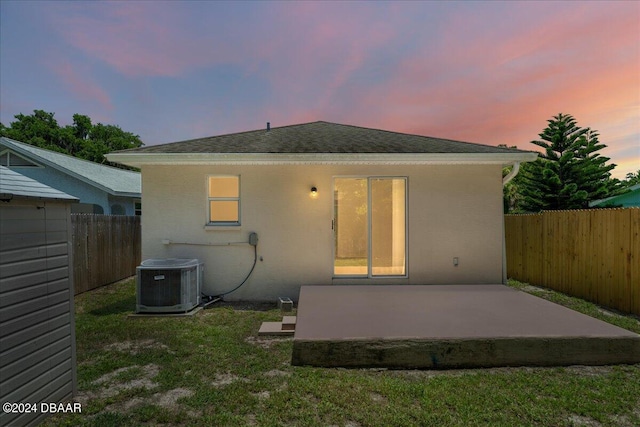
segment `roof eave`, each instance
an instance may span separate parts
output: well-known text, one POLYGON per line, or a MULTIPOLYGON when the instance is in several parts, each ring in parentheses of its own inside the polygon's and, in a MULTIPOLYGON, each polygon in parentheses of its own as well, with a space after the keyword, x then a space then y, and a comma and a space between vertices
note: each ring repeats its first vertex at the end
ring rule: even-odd
POLYGON ((110 195, 116 196, 130 194, 141 194, 139 193, 128 193, 122 192, 98 182, 56 163, 22 148, 18 145, 11 143, 14 141, 9 138, 5 138, 11 144, 10 148, 19 154, 33 161, 50 167, 74 178, 79 180, 84 183, 99 189, 110 195))
POLYGON ((137 198, 141 198, 141 192, 129 192, 117 191, 113 191, 113 192, 109 194, 115 197, 122 197, 137 198))
POLYGON ((54 201, 58 201, 74 203, 78 203, 79 199, 73 196, 51 195, 52 196, 41 195, 27 194, 11 192, 2 192, 0 195, 0 201, 5 202, 9 202, 15 200, 33 200, 54 201))
POLYGON ((439 164, 496 164, 507 165, 517 162, 526 162, 535 161, 538 155, 534 152, 486 153, 134 153, 118 152, 107 154, 106 158, 110 161, 136 167, 147 165, 201 165, 224 164, 251 165, 318 164, 382 164, 391 165, 395 164, 406 165, 439 164))

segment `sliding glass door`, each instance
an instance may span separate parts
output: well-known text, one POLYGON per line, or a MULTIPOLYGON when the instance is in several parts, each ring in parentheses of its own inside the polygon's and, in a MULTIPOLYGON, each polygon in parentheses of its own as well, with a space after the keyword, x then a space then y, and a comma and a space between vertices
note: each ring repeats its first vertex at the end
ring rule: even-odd
POLYGON ((406 178, 368 177, 334 178, 334 234, 335 238, 334 255, 334 276, 406 276, 406 178))

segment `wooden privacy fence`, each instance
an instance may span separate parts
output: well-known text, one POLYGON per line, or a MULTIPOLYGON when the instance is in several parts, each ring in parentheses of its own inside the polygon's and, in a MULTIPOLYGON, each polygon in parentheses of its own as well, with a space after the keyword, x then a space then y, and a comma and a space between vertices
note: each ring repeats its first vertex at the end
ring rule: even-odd
POLYGON ((76 295, 134 275, 141 260, 141 243, 140 216, 121 216, 82 214, 72 214, 73 241, 74 285, 76 295))
POLYGON ((625 312, 640 315, 640 208, 625 208, 621 209, 610 209, 546 211, 539 214, 505 215, 505 224, 507 271, 509 277, 535 285, 543 286, 625 312))

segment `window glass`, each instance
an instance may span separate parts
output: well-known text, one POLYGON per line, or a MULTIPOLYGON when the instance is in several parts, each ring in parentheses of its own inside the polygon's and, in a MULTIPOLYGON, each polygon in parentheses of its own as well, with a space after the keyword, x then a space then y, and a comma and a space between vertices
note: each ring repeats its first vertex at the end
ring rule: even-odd
POLYGON ((229 177, 225 176, 226 177, 209 177, 209 197, 214 198, 239 198, 239 178, 234 176, 229 177))
POLYGON ((240 222, 240 181, 239 176, 210 176, 208 179, 208 219, 209 223, 227 225, 238 225, 240 222))
POLYGON ((210 222, 238 222, 238 201, 210 201, 210 222))

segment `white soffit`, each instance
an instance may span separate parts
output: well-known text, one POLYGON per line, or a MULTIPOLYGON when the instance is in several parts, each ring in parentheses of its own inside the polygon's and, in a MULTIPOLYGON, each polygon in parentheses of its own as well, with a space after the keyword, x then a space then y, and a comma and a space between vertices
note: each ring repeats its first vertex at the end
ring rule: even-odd
POLYGON ((348 154, 342 153, 302 154, 242 153, 130 153, 120 152, 105 155, 109 161, 116 162, 136 167, 144 165, 266 165, 311 164, 398 165, 432 165, 481 164, 493 164, 508 165, 517 162, 525 162, 534 161, 539 154, 531 152, 523 153, 433 153, 372 153, 348 154))

